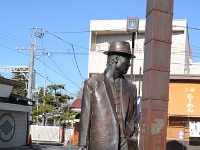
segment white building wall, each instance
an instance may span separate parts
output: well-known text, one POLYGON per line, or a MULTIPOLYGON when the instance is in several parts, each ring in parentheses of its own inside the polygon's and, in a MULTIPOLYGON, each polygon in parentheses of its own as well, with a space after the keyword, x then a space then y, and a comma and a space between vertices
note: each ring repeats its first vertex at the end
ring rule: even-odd
POLYGON ((184 31, 179 31, 181 32, 173 33, 172 37, 171 54, 171 67, 170 65, 171 74, 183 74, 187 73, 185 71, 185 51, 186 53, 185 44, 185 40, 184 31))
MULTIPOLYGON (((104 51, 108 50, 108 43, 115 41, 119 41, 121 40, 129 42, 132 46, 132 34, 126 31, 126 20, 92 20, 90 23, 91 36, 90 37, 90 45, 88 71, 88 76, 90 72, 91 73, 102 73, 106 67, 106 62, 107 56, 103 54, 103 50, 104 51)), ((187 44, 188 40, 187 28, 185 28, 187 25, 187 20, 173 20, 173 32, 172 36, 171 55, 171 74, 184 74, 189 72, 187 66, 189 61, 185 54, 189 54, 189 44, 187 44)), ((145 20, 140 20, 139 23, 138 33, 137 33, 135 38, 134 53, 136 57, 133 64, 133 74, 139 74, 139 68, 141 67, 143 68, 144 51, 145 33, 145 20)), ((127 74, 130 74, 130 68, 127 74)))
MULTIPOLYGON (((0 109, 0 144, 0 148, 10 147, 17 146, 26 145, 27 131, 27 112, 17 111, 4 110, 0 109)), ((24 107, 26 107, 25 105, 24 107)))
POLYGON ((0 84, 0 90, 1 88, 0 93, 0 97, 10 98, 9 97, 12 90, 13 86, 2 84, 0 84))
POLYGON ((191 63, 190 66, 190 74, 192 74, 199 75, 200 77, 200 63, 191 63))

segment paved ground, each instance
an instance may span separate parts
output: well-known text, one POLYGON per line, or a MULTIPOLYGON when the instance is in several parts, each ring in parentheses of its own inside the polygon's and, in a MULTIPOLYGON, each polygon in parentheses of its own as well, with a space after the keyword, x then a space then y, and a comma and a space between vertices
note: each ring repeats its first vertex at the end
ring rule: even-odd
POLYGON ((0 148, 0 150, 77 150, 77 147, 73 147, 65 145, 59 144, 55 144, 41 143, 43 144, 39 143, 38 145, 35 143, 34 142, 32 146, 20 146, 16 147, 4 148, 0 148))

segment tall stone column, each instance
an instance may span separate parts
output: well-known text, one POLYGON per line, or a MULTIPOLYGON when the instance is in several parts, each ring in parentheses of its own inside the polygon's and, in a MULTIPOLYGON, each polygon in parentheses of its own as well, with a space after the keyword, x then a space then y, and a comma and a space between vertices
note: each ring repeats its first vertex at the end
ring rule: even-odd
POLYGON ((169 89, 170 66, 171 44, 172 31, 173 9, 173 0, 147 0, 146 19, 145 42, 144 63, 142 99, 142 109, 140 123, 140 145, 139 143, 140 150, 166 150, 167 121, 168 111, 169 89))

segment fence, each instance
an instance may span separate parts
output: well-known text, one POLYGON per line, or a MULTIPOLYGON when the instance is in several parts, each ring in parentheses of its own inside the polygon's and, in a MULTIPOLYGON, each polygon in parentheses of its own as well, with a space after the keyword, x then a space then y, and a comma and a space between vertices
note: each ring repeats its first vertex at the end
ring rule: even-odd
POLYGON ((45 126, 31 125, 30 129, 30 133, 32 137, 33 142, 34 141, 38 141, 53 142, 58 142, 58 143, 62 142, 66 142, 67 143, 70 139, 70 135, 71 137, 73 133, 73 129, 64 129, 58 126, 45 126))
POLYGON ((60 140, 60 129, 62 129, 58 126, 45 126, 31 125, 31 128, 30 133, 32 136, 32 140, 43 141, 55 142, 59 142, 60 140))

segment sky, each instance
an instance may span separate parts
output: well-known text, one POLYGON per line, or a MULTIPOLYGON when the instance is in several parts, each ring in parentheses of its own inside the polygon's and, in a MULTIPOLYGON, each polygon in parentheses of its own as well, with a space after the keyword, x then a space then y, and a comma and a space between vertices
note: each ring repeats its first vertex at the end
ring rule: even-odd
MULTIPOLYGON (((0 49, 1 55, 0 62, 0 66, 29 66, 30 62, 30 43, 36 43, 36 47, 34 63, 34 68, 36 72, 36 88, 44 86, 45 80, 45 76, 47 76, 46 85, 55 84, 61 84, 65 85, 64 93, 72 96, 76 99, 78 91, 82 88, 84 80, 88 77, 88 57, 90 20, 126 20, 127 16, 132 17, 138 16, 141 19, 145 19, 146 9, 146 0, 97 0, 48 0, 0 0, 0 17, 1 21, 0 26, 0 49), (35 28, 37 28, 38 34, 44 36, 35 36, 35 28)), ((200 41, 200 19, 199 12, 200 0, 194 0, 190 1, 184 0, 174 0, 174 10, 173 19, 188 19, 189 35, 189 40, 193 53, 193 62, 200 62, 200 41)), ((0 72, 0 74, 7 78, 11 78, 11 74, 8 72, 0 72)))

